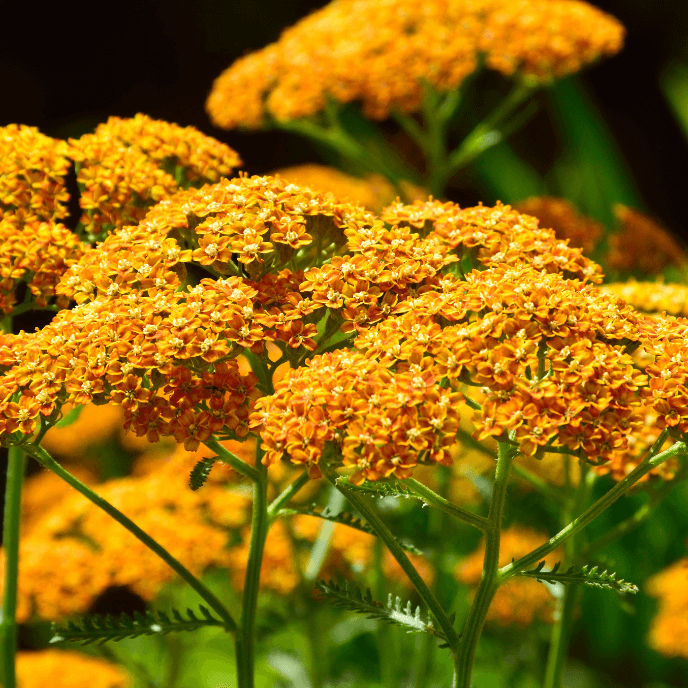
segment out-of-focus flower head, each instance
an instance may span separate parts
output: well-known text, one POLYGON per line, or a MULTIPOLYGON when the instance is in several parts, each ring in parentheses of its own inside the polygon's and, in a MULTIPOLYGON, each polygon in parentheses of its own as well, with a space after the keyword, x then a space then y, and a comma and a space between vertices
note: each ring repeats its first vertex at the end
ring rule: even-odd
MULTIPOLYGON (((499 588, 493 599, 486 620, 505 626, 514 625, 525 627, 529 625, 536 619, 552 623, 555 604, 555 599, 544 584, 532 579, 522 578, 514 578, 499 588)), ((515 559, 524 556, 547 541, 547 536, 532 529, 520 526, 512 526, 501 533, 499 566, 505 566, 515 559)), ((456 566, 455 574, 459 581, 470 586, 477 586, 482 574, 485 545, 484 540, 479 548, 456 566)), ((561 552, 555 551, 544 557, 548 570, 561 558, 561 552)))
POLYGON ((37 651, 22 651, 17 654, 16 661, 17 688, 42 688, 47 685, 57 688, 130 688, 133 684, 132 677, 126 673, 124 669, 106 660, 97 657, 89 656, 79 652, 50 649, 37 651))
POLYGON ((683 558, 665 569, 649 580, 646 588, 648 593, 659 600, 659 608, 652 622, 649 635, 650 646, 667 657, 682 657, 688 659, 688 558, 683 558))
POLYGON ((649 216, 639 211, 617 203, 612 209, 619 223, 618 232, 610 235, 607 262, 610 267, 625 272, 638 272, 652 275, 660 273, 669 266, 684 267, 688 264, 688 254, 683 246, 674 238, 670 232, 649 216))
POLYGON ((86 134, 78 139, 70 139, 69 156, 76 162, 77 178, 81 190, 80 204, 84 212, 80 221, 91 236, 102 239, 107 232, 118 227, 138 223, 155 203, 180 189, 215 182, 231 173, 241 162, 237 153, 227 146, 195 129, 153 119, 139 113, 134 118, 124 119, 112 117, 105 123, 98 126, 93 134, 86 134))
POLYGON ((583 215, 567 199, 543 196, 545 197, 533 197, 518 203, 514 206, 519 212, 537 217, 541 226, 553 229, 557 237, 561 239, 567 239, 572 247, 580 248, 587 254, 594 249, 597 242, 602 236, 604 231, 603 225, 599 222, 583 215))
POLYGON ((487 66, 509 76, 545 81, 571 74, 604 55, 614 55, 621 47, 625 30, 617 20, 580 0, 381 0, 336 0, 285 31, 277 42, 238 60, 216 79, 205 107, 215 124, 223 128, 264 126, 270 119, 285 120, 314 116, 325 108, 329 98, 342 103, 360 101, 365 115, 375 119, 385 119, 395 107, 411 113, 420 107, 425 83, 442 92, 456 89, 476 68, 482 55, 487 66))
POLYGON ((616 295, 622 298, 628 303, 639 310, 644 312, 658 314, 664 313, 675 316, 688 317, 688 286, 680 284, 666 284, 662 282, 639 282, 634 279, 627 282, 609 283, 600 287, 605 291, 616 295))
MULTIPOLYGON (((21 553, 18 619, 25 620, 35 615, 44 619, 60 619, 72 614, 85 612, 104 591, 113 586, 126 586, 146 600, 152 600, 163 585, 176 577, 167 565, 120 525, 80 495, 70 491, 61 495, 57 491, 50 506, 40 515, 32 512, 30 524, 25 523, 20 549, 21 553)), ((180 449, 165 461, 157 461, 152 472, 141 476, 114 479, 98 486, 98 493, 126 514, 197 575, 209 568, 230 566, 233 557, 227 546, 233 542, 234 534, 249 521, 250 497, 235 489, 236 474, 225 465, 215 466, 202 490, 194 492, 188 488, 189 472, 201 455, 190 454, 180 449)), ((45 492, 43 475, 27 480, 27 501, 36 503, 45 492)))
MULTIPOLYGON (((282 177, 290 182, 319 191, 325 191, 330 192, 340 200, 362 205, 369 210, 377 213, 394 201, 397 193, 393 185, 382 175, 374 174, 361 178, 347 174, 335 168, 316 164, 305 164, 276 170, 273 175, 282 177)), ((427 199, 428 195, 427 191, 402 179, 401 186, 406 198, 412 201, 418 200, 423 201, 427 199)))

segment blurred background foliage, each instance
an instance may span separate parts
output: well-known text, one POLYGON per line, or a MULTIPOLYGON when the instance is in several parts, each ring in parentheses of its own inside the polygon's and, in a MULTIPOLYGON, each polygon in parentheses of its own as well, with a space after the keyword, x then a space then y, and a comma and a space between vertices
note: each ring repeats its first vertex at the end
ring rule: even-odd
MULTIPOLYGON (((98 7, 78 2, 37 7, 27 3, 2 3, 4 31, 0 49, 0 125, 15 122, 33 125, 53 137, 79 136, 113 115, 128 117, 140 113, 194 127, 229 144, 241 154, 249 173, 265 173, 284 166, 323 160, 326 152, 284 132, 230 133, 212 129, 203 107, 213 79, 239 56, 275 40, 283 29, 325 2, 258 0, 141 0, 98 7)), ((684 240, 688 240, 684 208, 688 175, 688 9, 685 3, 644 0, 606 0, 593 3, 618 17, 628 29, 626 45, 621 54, 537 94, 538 111, 516 135, 487 152, 452 181, 447 197, 464 205, 519 201, 535 194, 567 197, 583 212, 612 225, 612 204, 623 203, 650 213, 684 240)), ((622 603, 609 592, 585 588, 572 641, 570 661, 564 684, 567 688, 662 688, 688 686, 688 661, 664 658, 647 647, 647 631, 657 603, 643 593, 622 603)), ((229 686, 233 682, 231 646, 221 632, 207 629, 200 633, 124 641, 105 650, 115 659, 127 655, 166 687, 229 686)), ((605 551, 603 563, 640 586, 655 572, 685 555, 688 532, 688 484, 682 484, 660 506, 650 520, 605 551)), ((489 629, 480 645, 474 684, 482 688, 538 686, 550 629, 533 626, 521 631, 489 629)), ((320 628, 329 628, 327 666, 340 685, 375 686, 380 680, 376 623, 321 608, 320 628)), ((308 629, 274 620, 292 615, 288 600, 275 597, 263 602, 262 624, 281 628, 260 645, 260 685, 309 686, 303 658, 308 629)), ((430 551, 441 542, 454 559, 446 562, 446 572, 478 545, 474 535, 465 529, 444 532, 419 505, 408 500, 388 505, 391 528, 430 551)), ((140 447, 109 437, 106 444, 94 443, 80 460, 104 478, 126 475, 140 447)), ((514 492, 506 520, 555 531, 556 520, 534 493, 514 492)), ((413 655, 427 639, 385 629, 383 647, 391 659, 413 655)), ((620 501, 589 528, 591 540, 636 510, 643 500, 637 495, 620 501)), ((460 116, 468 118, 487 108, 496 89, 489 75, 479 78, 460 116)), ((142 609, 143 602, 125 590, 111 590, 92 609, 99 612, 142 609)), ((428 666, 417 666, 403 679, 411 685, 437 685, 447 671, 431 655, 428 666)), ((442 597, 456 599, 459 616, 468 602, 466 590, 446 573, 438 580, 442 597)), ((193 604, 190 593, 172 584, 155 603, 160 608, 193 604)), ((44 645, 49 635, 46 625, 24 626, 21 641, 24 648, 44 645)), ((414 149, 401 138, 395 124, 387 122, 384 130, 413 164, 414 149)), ((217 594, 229 595, 221 571, 207 577, 217 594)), ((600 494, 612 485, 608 477, 595 485, 600 494)))

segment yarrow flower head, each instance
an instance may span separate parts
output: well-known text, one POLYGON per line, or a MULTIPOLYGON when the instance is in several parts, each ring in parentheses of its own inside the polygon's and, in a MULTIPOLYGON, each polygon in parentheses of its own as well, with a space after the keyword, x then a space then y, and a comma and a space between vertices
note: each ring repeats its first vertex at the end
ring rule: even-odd
POLYGON ((604 55, 614 55, 621 47, 624 31, 618 20, 579 0, 458 0, 425 2, 418 0, 336 0, 285 31, 277 42, 238 60, 216 80, 206 105, 213 122, 223 128, 264 126, 270 119, 285 120, 314 116, 325 109, 329 98, 344 103, 360 100, 365 115, 382 120, 396 108, 412 113, 420 107, 425 83, 442 92, 456 89, 476 68, 481 56, 488 67, 509 76, 545 81, 570 74, 604 55))
POLYGON ((160 200, 183 188, 214 182, 229 175, 241 162, 237 153, 227 146, 191 127, 183 127, 137 114, 134 118, 126 119, 112 117, 105 123, 98 126, 93 134, 87 134, 78 139, 70 139, 69 157, 76 162, 77 180, 81 188, 80 205, 84 212, 81 221, 87 232, 102 239, 107 231, 128 224, 135 224, 144 217, 148 209, 160 200))

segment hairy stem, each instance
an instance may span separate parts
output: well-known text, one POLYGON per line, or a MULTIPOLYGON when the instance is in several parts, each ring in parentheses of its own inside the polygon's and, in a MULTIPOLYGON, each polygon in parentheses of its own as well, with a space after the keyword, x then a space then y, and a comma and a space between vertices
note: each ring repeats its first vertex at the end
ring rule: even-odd
POLYGON ((243 593, 241 619, 235 642, 238 688, 254 688, 255 645, 255 626, 261 569, 265 543, 269 526, 267 491, 267 467, 260 462, 262 451, 258 448, 256 461, 258 477, 254 482, 252 519, 248 558, 243 593))
POLYGON ((488 526, 485 532, 485 553, 483 563, 483 573, 463 630, 460 647, 455 662, 454 687, 459 688, 470 688, 473 665, 477 646, 491 602, 500 583, 498 572, 501 528, 510 469, 517 452, 513 446, 507 443, 499 443, 498 459, 488 517, 488 526))
POLYGON ((165 562, 186 582, 194 589, 210 608, 214 610, 223 621, 230 632, 236 633, 238 628, 236 623, 230 613, 218 598, 199 580, 163 547, 131 520, 106 500, 80 481, 55 461, 45 449, 39 446, 26 445, 26 452, 39 462, 43 466, 53 472, 118 522, 165 562))
POLYGON ((451 649, 454 653, 458 646, 458 635, 446 613, 419 574, 396 539, 366 500, 351 487, 345 486, 331 466, 321 463, 320 468, 325 476, 345 497, 374 530, 377 535, 385 544, 413 585, 421 598, 427 606, 447 638, 451 649))
POLYGON ((5 559, 4 590, 2 605, 2 617, 0 621, 0 646, 2 673, 2 685, 6 688, 16 688, 15 664, 15 658, 17 647, 17 624, 16 619, 19 567, 19 555, 21 512, 21 497, 25 468, 25 454, 19 447, 10 447, 8 453, 8 462, 3 524, 3 543, 5 559))

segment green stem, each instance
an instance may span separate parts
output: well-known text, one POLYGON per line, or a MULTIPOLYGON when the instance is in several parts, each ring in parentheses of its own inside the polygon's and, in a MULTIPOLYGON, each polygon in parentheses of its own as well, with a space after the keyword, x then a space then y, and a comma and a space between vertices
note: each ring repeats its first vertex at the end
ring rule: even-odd
MULTIPOLYGON (((317 577, 325 561, 330 545, 336 523, 329 521, 322 521, 318 535, 312 547, 309 559, 304 570, 303 576, 306 583, 311 584, 317 577)), ((345 500, 342 494, 333 488, 329 488, 332 490, 325 511, 332 513, 339 513, 344 506, 345 500)))
POLYGON ((235 642, 238 688, 254 688, 254 669, 255 625, 260 578, 260 574, 265 543, 269 527, 267 490, 268 486, 267 467, 260 462, 262 451, 257 449, 257 469, 258 477, 254 483, 253 506, 248 558, 244 584, 241 619, 235 642))
POLYGON ((500 442, 494 482, 488 517, 488 527, 485 532, 485 554, 483 564, 483 573, 464 627, 459 652, 456 657, 454 684, 457 688, 470 688, 473 665, 477 646, 491 602, 500 583, 499 576, 499 558, 501 527, 511 464, 517 453, 514 447, 507 443, 500 442))
MULTIPOLYGON (((546 543, 518 560, 500 569, 500 575, 504 580, 540 561, 548 554, 556 549, 567 540, 579 532, 616 501, 646 474, 670 458, 686 451, 686 445, 682 442, 676 442, 672 447, 659 454, 645 458, 636 468, 598 500, 582 514, 561 530, 546 543)), ((667 436, 663 432, 662 443, 667 436)), ((655 442, 655 446, 662 445, 655 442)))
POLYGON ((429 505, 434 506, 442 511, 479 529, 484 532, 488 526, 488 519, 456 505, 439 495, 423 484, 411 478, 404 481, 414 494, 420 497, 429 505))
POLYGON ((309 477, 307 469, 300 475, 286 488, 270 504, 268 508, 268 518, 272 521, 277 517, 280 510, 299 490, 309 482, 309 477))
MULTIPOLYGON (((544 688, 560 688, 565 659, 567 655, 574 618, 574 613, 580 594, 580 586, 565 586, 562 597, 557 601, 557 609, 558 615, 552 629, 545 676, 544 688)), ((563 524, 568 523, 581 513, 583 506, 589 497, 589 490, 592 486, 587 479, 587 475, 582 474, 574 495, 567 500, 563 515, 563 524)), ((567 541, 565 547, 565 559, 564 564, 567 566, 575 562, 578 552, 578 538, 574 536, 567 541)), ((569 474, 570 462, 566 456, 566 481, 570 485, 570 478, 569 474)))
POLYGON ((558 605, 559 617, 553 627, 551 637, 544 684, 542 688, 558 688, 561 684, 564 663, 567 655, 575 609, 580 595, 580 586, 566 585, 564 590, 560 605, 558 605))
POLYGON ((44 467, 53 472, 118 522, 165 562, 186 582, 191 586, 208 605, 225 622, 227 630, 233 633, 237 632, 238 627, 230 613, 222 603, 213 593, 162 546, 120 511, 106 500, 80 481, 55 461, 45 449, 39 446, 27 445, 24 450, 44 467))
POLYGON ((449 156, 447 165, 449 173, 454 173, 475 159, 483 152, 503 140, 503 135, 498 126, 523 102, 532 94, 534 87, 518 81, 509 94, 491 114, 474 128, 463 141, 449 156))
POLYGON ((347 499, 351 504, 368 523, 383 542, 397 561, 436 620, 447 639, 452 652, 456 651, 459 639, 458 635, 446 613, 419 574, 396 539, 366 500, 353 489, 345 486, 333 468, 324 462, 319 464, 324 475, 347 499))
POLYGON ((231 466, 234 470, 255 482, 259 479, 259 470, 240 459, 230 451, 224 447, 213 437, 212 437, 204 443, 207 447, 216 453, 221 461, 231 466))
POLYGON ((0 621, 0 647, 2 672, 2 685, 6 688, 16 688, 15 664, 15 658, 17 647, 17 625, 16 618, 19 571, 19 556, 21 513, 21 495, 25 469, 25 453, 18 447, 14 446, 9 448, 3 524, 3 543, 5 558, 4 592, 2 603, 2 617, 0 621))
POLYGON ((619 523, 609 531, 588 545, 580 552, 579 559, 589 560, 602 550, 635 529, 651 516, 660 502, 671 492, 676 484, 684 479, 688 471, 688 463, 684 462, 680 469, 672 479, 666 482, 650 493, 649 501, 644 504, 632 515, 619 523))
POLYGON ((371 156, 366 148, 346 133, 342 127, 324 127, 312 121, 303 119, 279 122, 278 126, 282 129, 296 133, 320 142, 332 148, 344 157, 354 161, 369 172, 379 173, 386 177, 395 187, 401 193, 400 183, 401 179, 400 175, 381 160, 371 156))
MULTIPOLYGON (((512 470, 515 475, 531 485, 541 494, 547 498, 559 504, 563 503, 564 497, 560 492, 547 483, 540 477, 532 473, 517 463, 512 464, 512 470)), ((457 439, 463 444, 480 452, 496 461, 498 456, 494 452, 479 441, 474 439, 469 432, 459 428, 457 432, 457 439)))

